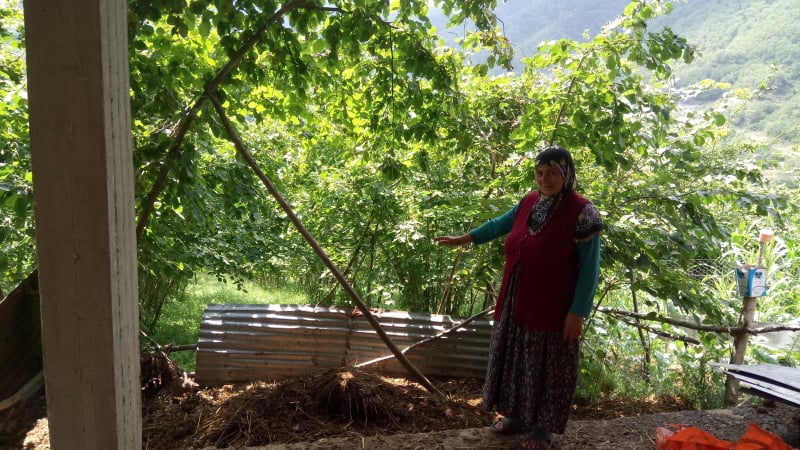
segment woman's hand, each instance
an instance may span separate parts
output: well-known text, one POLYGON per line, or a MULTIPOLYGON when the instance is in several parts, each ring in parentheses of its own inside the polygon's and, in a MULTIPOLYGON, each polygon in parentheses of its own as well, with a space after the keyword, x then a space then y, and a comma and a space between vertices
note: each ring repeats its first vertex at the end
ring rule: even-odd
POLYGON ((459 236, 439 236, 434 238, 434 241, 440 245, 457 246, 473 242, 470 233, 466 233, 459 236))
POLYGON ((583 321, 583 317, 570 313, 568 313, 565 319, 564 323, 563 332, 562 336, 565 341, 575 341, 580 337, 582 330, 583 321))

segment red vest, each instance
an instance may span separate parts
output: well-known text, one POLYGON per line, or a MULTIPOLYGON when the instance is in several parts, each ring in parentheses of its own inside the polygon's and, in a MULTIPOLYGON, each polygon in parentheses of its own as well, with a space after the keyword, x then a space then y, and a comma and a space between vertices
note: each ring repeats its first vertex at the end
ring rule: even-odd
POLYGON ((528 234, 528 219, 532 208, 539 200, 539 192, 531 192, 523 199, 516 214, 512 228, 505 241, 506 260, 502 282, 494 317, 498 321, 502 315, 503 302, 510 278, 515 267, 519 264, 519 271, 514 314, 514 324, 536 330, 558 332, 562 331, 565 317, 572 303, 579 267, 579 262, 574 235, 578 218, 583 208, 589 201, 576 193, 567 194, 542 228, 534 235, 528 234))

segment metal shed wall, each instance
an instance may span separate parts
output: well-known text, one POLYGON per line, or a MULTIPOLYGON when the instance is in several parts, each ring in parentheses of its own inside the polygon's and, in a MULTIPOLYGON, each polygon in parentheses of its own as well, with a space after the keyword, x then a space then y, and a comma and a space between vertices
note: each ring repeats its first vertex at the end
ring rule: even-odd
MULTIPOLYGON (((312 375, 343 366, 353 366, 391 353, 364 316, 353 317, 351 308, 299 305, 247 305, 223 304, 208 306, 202 318, 196 360, 196 380, 202 385, 211 386, 232 383, 312 375)), ((492 324, 488 318, 481 318, 454 332, 411 349, 405 355, 425 376, 469 377, 484 378, 492 324)), ((460 317, 393 311, 374 314, 377 320, 395 344, 401 349, 453 327, 464 319, 460 317)), ((394 357, 368 367, 387 375, 405 376, 408 372, 394 357)))
POLYGON ((17 392, 33 380, 38 379, 35 388, 42 384, 39 375, 43 369, 41 339, 40 308, 40 302, 38 290, 38 273, 34 272, 3 299, 0 299, 0 405, 9 405, 17 392))

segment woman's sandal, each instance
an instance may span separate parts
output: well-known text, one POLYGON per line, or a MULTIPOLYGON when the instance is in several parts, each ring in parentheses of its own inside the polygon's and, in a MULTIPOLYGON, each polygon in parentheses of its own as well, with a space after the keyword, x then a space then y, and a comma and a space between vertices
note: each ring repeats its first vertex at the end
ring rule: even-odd
POLYGON ((525 431, 524 429, 522 420, 508 417, 501 417, 491 424, 490 429, 495 433, 504 435, 513 434, 519 433, 525 431))
POLYGON ((518 447, 521 449, 550 450, 556 442, 555 435, 539 427, 536 427, 528 433, 518 447))

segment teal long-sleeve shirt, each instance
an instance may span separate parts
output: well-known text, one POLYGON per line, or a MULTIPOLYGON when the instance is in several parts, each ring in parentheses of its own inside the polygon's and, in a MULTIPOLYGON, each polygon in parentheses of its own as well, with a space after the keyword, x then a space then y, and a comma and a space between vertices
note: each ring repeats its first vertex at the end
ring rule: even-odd
MULTIPOLYGON (((589 240, 576 243, 580 265, 575 292, 569 312, 582 317, 587 318, 591 312, 599 278, 600 244, 600 237, 597 235, 589 240)), ((505 235, 511 231, 519 205, 517 204, 507 212, 500 216, 490 220, 469 232, 473 241, 477 246, 505 235)))

